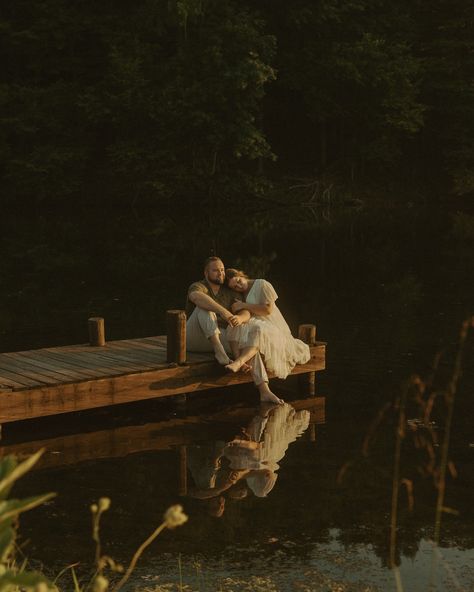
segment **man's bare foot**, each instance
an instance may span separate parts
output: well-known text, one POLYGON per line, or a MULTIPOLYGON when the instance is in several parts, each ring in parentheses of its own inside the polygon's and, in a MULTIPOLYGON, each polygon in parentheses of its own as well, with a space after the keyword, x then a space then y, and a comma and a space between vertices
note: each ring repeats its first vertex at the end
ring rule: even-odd
POLYGON ((231 362, 230 358, 228 356, 225 352, 226 351, 216 351, 215 353, 215 357, 217 361, 219 364, 227 367, 231 362))
POLYGON ((232 362, 228 361, 231 362, 225 365, 226 370, 230 372, 235 373, 239 372, 242 367, 242 363, 238 360, 232 362))

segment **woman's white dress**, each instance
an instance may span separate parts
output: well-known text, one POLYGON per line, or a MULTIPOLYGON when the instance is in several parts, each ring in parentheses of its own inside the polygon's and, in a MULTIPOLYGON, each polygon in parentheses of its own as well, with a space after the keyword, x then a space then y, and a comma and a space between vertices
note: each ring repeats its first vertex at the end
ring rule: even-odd
POLYGON ((256 279, 249 291, 246 298, 246 302, 252 304, 264 304, 269 303, 273 304, 272 311, 269 315, 265 316, 252 315, 251 319, 245 324, 235 328, 229 327, 227 331, 227 337, 229 341, 237 341, 241 350, 243 347, 256 346, 264 358, 266 368, 278 378, 286 378, 296 364, 303 364, 309 361, 310 357, 309 346, 300 340, 293 337, 289 327, 275 303, 278 297, 272 285, 264 279, 256 279))
POLYGON ((290 404, 283 404, 275 407, 267 417, 254 416, 246 430, 252 440, 260 443, 259 447, 253 450, 243 446, 227 445, 224 449, 224 456, 230 460, 230 467, 237 470, 246 469, 253 471, 246 479, 248 485, 255 495, 259 497, 265 497, 275 484, 280 462, 283 458, 290 444, 296 440, 309 427, 310 413, 306 410, 296 411, 290 404))

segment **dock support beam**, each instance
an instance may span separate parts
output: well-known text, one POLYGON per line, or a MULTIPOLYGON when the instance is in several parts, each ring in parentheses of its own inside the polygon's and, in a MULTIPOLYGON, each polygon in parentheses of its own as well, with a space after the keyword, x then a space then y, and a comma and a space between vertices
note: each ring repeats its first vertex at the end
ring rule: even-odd
POLYGON ((91 346, 105 346, 105 326, 104 319, 100 317, 94 317, 88 319, 89 341, 91 346))
MULTIPOLYGON (((306 394, 312 396, 316 395, 316 372, 310 372, 299 376, 300 390, 306 394)), ((305 343, 311 346, 316 343, 316 325, 312 324, 303 324, 298 326, 298 338, 305 343)))
POLYGON ((182 310, 168 310, 166 314, 167 338, 167 363, 185 364, 186 360, 186 313, 182 310))

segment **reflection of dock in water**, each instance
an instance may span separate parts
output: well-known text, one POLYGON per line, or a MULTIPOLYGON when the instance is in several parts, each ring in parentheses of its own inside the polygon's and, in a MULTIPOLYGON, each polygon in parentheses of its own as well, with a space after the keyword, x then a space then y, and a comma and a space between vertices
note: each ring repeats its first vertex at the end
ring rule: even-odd
MULTIPOLYGON (((251 381, 251 376, 242 373, 228 374, 216 363, 212 354, 188 353, 185 349, 185 315, 183 311, 168 311, 168 335, 164 336, 105 342, 102 319, 90 319, 90 344, 66 346, 0 354, 0 424, 15 421, 90 409, 223 387, 251 381)), ((325 368, 325 343, 315 341, 315 325, 301 325, 299 335, 310 345, 311 357, 308 363, 294 367, 293 374, 309 374, 309 384, 315 372, 325 368)))
MULTIPOLYGON (((239 406, 220 412, 153 422, 141 425, 131 425, 83 433, 61 436, 14 444, 6 444, 0 447, 0 456, 12 454, 25 457, 44 447, 46 451, 35 468, 40 469, 62 467, 92 460, 111 458, 119 458, 135 453, 177 449, 181 463, 186 451, 186 446, 199 441, 208 440, 214 424, 231 433, 232 429, 238 429, 246 424, 255 414, 255 407, 247 407, 239 406)), ((307 399, 292 401, 291 405, 297 410, 305 409, 310 412, 309 434, 312 439, 315 433, 315 426, 325 422, 325 397, 312 397, 307 399)))

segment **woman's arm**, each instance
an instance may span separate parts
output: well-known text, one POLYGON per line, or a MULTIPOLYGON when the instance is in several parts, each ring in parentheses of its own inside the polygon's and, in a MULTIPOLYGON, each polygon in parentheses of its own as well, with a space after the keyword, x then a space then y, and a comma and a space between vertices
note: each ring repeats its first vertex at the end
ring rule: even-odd
POLYGON ((232 312, 236 313, 242 310, 248 310, 252 315, 261 316, 266 316, 270 315, 273 309, 273 303, 255 304, 246 303, 246 302, 237 301, 232 304, 232 312))

